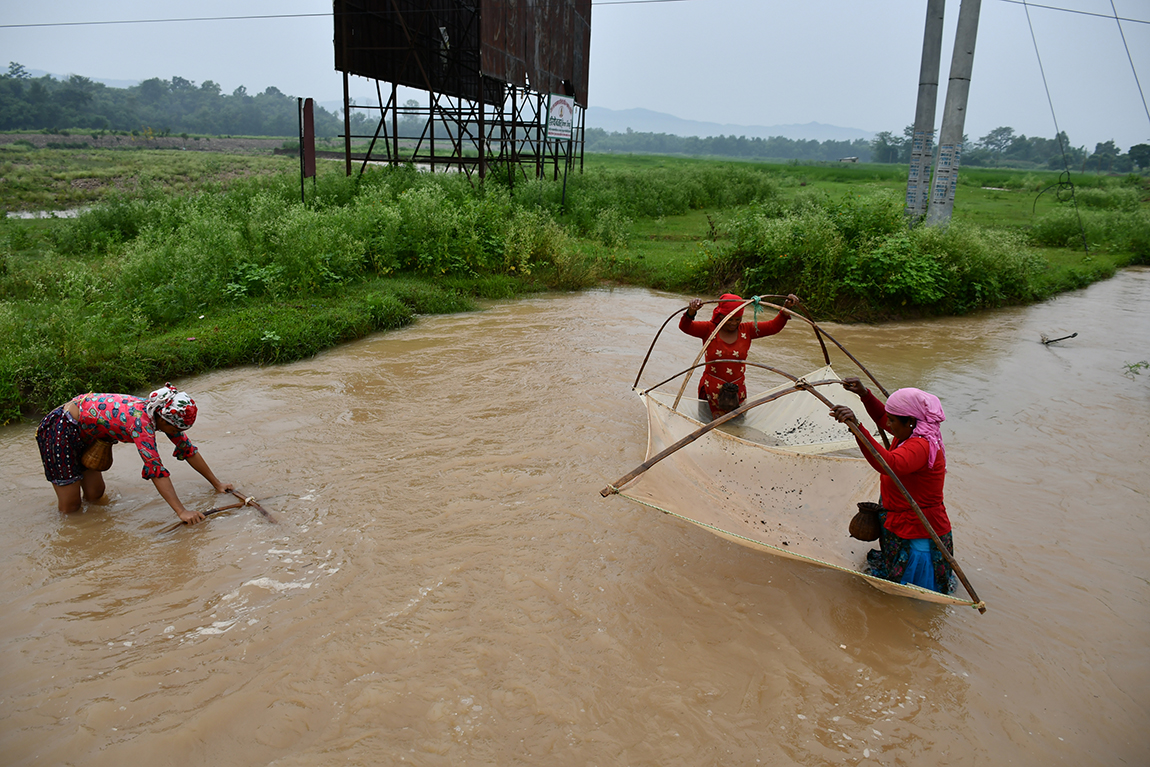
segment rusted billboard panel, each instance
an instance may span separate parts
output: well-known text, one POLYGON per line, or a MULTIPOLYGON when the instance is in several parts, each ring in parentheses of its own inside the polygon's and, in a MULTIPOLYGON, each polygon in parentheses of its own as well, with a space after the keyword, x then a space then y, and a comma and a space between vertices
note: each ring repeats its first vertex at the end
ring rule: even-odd
POLYGON ((586 106, 591 26, 591 0, 481 0, 481 22, 482 62, 484 75, 544 93, 555 92, 573 95, 581 106, 586 106))
POLYGON ((541 91, 573 94, 580 105, 586 107, 590 40, 591 0, 333 0, 336 70, 438 93, 478 100, 481 74, 486 81, 484 99, 489 102, 501 96, 500 82, 541 91))
POLYGON ((447 93, 474 99, 478 98, 478 64, 479 32, 478 3, 458 0, 335 0, 334 7, 336 70, 438 93, 447 93))

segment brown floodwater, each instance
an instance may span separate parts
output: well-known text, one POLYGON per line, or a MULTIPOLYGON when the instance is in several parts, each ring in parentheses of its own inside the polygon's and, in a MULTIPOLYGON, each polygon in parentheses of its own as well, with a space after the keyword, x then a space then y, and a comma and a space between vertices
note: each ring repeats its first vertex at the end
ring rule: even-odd
MULTIPOLYGON (((1150 357, 1150 269, 1128 269, 1106 282, 1037 306, 953 319, 828 328, 891 389, 912 384, 939 394, 947 411, 948 499, 957 555, 989 611, 931 605, 881 593, 855 577, 755 552, 620 498, 601 498, 598 490, 642 462, 646 440, 645 411, 629 388, 656 327, 688 298, 638 289, 599 290, 494 304, 477 313, 429 317, 287 366, 227 370, 180 381, 202 408, 191 435, 217 474, 255 496, 282 520, 271 526, 250 509, 163 534, 176 517, 141 474, 133 449, 121 445, 107 478, 111 503, 61 518, 40 466, 31 423, 0 428, 0 583, 0 754, 5 765, 380 765, 711 765, 1094 765, 1145 764, 1150 748, 1150 470, 1150 370, 1135 375, 1128 366, 1150 357), (1074 333, 1077 338, 1046 346, 1039 339, 1074 333)), ((755 345, 752 358, 801 374, 821 363, 810 330, 797 323, 755 345)), ((650 384, 690 364, 699 346, 671 325, 643 379, 650 384)), ((185 503, 204 510, 218 499, 189 466, 177 464, 172 477, 185 503)))

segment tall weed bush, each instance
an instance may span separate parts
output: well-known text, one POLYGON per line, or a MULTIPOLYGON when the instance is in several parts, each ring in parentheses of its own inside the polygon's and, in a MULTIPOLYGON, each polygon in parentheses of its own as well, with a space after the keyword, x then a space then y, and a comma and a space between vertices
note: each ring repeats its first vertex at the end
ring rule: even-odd
MULTIPOLYGON (((579 235, 592 235, 603 211, 612 210, 621 218, 654 218, 683 214, 691 210, 724 208, 777 199, 779 195, 777 183, 762 169, 722 164, 636 170, 615 170, 597 169, 569 178, 564 210, 568 220, 579 235)), ((561 187, 545 181, 533 181, 525 186, 523 194, 516 197, 554 211, 560 210, 561 187)))
POLYGON ((504 267, 507 271, 529 276, 537 266, 548 264, 565 264, 570 257, 570 242, 568 236, 561 226, 541 209, 523 208, 516 211, 509 225, 504 246, 504 267))
POLYGON ((1043 268, 1043 259, 1026 250, 1023 236, 956 223, 945 229, 924 227, 908 228, 901 213, 901 201, 892 193, 878 192, 835 200, 816 193, 799 196, 791 206, 782 210, 770 205, 753 207, 726 219, 721 226, 727 238, 716 244, 704 263, 702 281, 712 290, 733 286, 747 294, 798 294, 813 312, 866 317, 890 312, 893 306, 917 313, 962 313, 1030 298, 1030 277, 1043 268))
POLYGON ((1053 247, 1082 248, 1084 231, 1089 248, 1103 248, 1116 252, 1131 253, 1135 263, 1147 263, 1150 258, 1150 212, 1143 208, 1132 209, 1122 208, 1084 209, 1075 210, 1072 205, 1064 204, 1038 218, 1029 232, 1029 238, 1035 244, 1053 247))
POLYGON ((1076 190, 1075 195, 1079 204, 1084 207, 1094 209, 1132 211, 1137 210, 1140 206, 1142 196, 1139 189, 1125 186, 1123 187, 1097 188, 1084 188, 1076 190))

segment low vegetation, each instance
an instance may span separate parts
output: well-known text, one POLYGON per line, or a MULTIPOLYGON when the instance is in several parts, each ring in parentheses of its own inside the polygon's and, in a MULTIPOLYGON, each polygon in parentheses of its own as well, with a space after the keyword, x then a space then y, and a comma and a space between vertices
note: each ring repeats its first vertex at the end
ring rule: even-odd
MULTIPOLYGON (((1033 300, 1104 277, 1122 265, 1149 260, 1150 224, 1143 178, 1089 177, 1076 188, 1077 205, 1042 191, 1057 181, 1057 174, 981 171, 963 176, 962 203, 952 225, 944 230, 907 226, 901 208, 901 174, 883 166, 789 166, 647 157, 589 157, 585 173, 570 175, 566 188, 552 180, 517 181, 512 189, 495 176, 479 187, 460 174, 427 174, 411 168, 373 168, 361 177, 344 178, 341 163, 327 163, 301 205, 298 175, 254 164, 224 180, 209 173, 183 187, 160 152, 151 171, 99 171, 109 178, 150 177, 144 184, 107 184, 97 203, 73 219, 0 220, 0 422, 50 407, 81 390, 142 390, 160 380, 230 365, 289 361, 375 330, 400 327, 422 313, 463 311, 481 301, 549 289, 576 289, 607 281, 704 294, 734 289, 749 295, 797 292, 818 318, 847 320, 962 313, 1033 300)), ((0 162, 24 162, 69 167, 82 151, 12 148, 0 151, 0 162)))

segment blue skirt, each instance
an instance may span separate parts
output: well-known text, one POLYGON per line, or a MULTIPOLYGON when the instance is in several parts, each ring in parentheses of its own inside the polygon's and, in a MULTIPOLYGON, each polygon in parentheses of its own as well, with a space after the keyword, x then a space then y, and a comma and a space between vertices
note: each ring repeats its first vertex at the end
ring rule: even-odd
MULTIPOLYGON (((903 539, 885 528, 886 511, 879 513, 883 525, 879 541, 881 549, 869 551, 867 558, 869 575, 903 584, 913 584, 930 590, 948 594, 954 591, 953 569, 930 539, 903 539)), ((938 537, 953 557, 953 535, 949 532, 938 537)))

